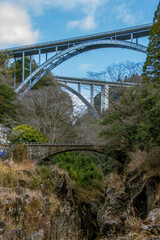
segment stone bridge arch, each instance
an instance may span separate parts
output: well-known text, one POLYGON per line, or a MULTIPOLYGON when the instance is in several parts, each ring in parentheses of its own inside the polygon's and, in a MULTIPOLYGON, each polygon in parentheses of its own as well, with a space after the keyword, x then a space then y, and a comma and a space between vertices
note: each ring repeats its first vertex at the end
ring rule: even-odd
POLYGON ((13 154, 17 152, 17 151, 20 146, 23 150, 21 150, 21 154, 23 152, 23 159, 28 159, 34 162, 38 165, 43 161, 49 157, 62 153, 70 151, 90 151, 99 153, 104 154, 105 152, 105 146, 103 145, 94 145, 84 144, 80 145, 76 144, 59 144, 41 143, 24 143, 21 145, 17 145, 13 154))

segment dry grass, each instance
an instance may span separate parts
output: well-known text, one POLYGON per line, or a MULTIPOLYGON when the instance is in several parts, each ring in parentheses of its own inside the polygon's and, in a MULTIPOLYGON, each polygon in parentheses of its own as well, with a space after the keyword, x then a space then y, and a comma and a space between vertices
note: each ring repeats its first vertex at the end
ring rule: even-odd
MULTIPOLYGON (((150 232, 146 230, 142 230, 143 222, 140 218, 133 216, 128 216, 125 222, 125 228, 126 236, 127 238, 125 239, 132 240, 144 240, 151 236, 151 233, 150 232)), ((119 238, 119 240, 122 239, 124 238, 119 238)))
POLYGON ((146 172, 145 177, 146 178, 154 176, 160 176, 160 147, 154 147, 149 153, 145 152, 143 152, 139 150, 133 153, 129 153, 131 160, 127 167, 127 172, 132 171, 136 169, 143 170, 146 172))
POLYGON ((140 167, 145 165, 145 161, 147 153, 145 152, 143 152, 139 150, 138 151, 129 153, 129 158, 130 156, 131 160, 127 167, 127 171, 132 171, 140 167))
POLYGON ((147 154, 145 159, 146 161, 146 169, 148 173, 152 176, 160 176, 160 147, 155 147, 148 153, 147 154))
POLYGON ((6 165, 5 163, 1 162, 0 163, 0 187, 7 187, 11 188, 19 186, 18 185, 18 180, 23 180, 28 182, 29 181, 29 177, 23 171, 25 170, 29 172, 35 172, 36 167, 35 166, 33 162, 27 161, 25 161, 19 164, 13 163, 15 162, 10 162, 10 163, 6 165))
POLYGON ((19 163, 18 164, 14 162, 10 162, 10 167, 14 169, 16 171, 21 171, 26 170, 33 173, 34 172, 36 171, 36 166, 34 162, 30 160, 28 160, 26 159, 19 163))
POLYGON ((116 191, 116 193, 118 193, 122 191, 123 189, 124 191, 124 186, 125 176, 119 175, 117 173, 111 172, 113 173, 108 174, 105 179, 105 182, 108 188, 110 188, 114 187, 116 191))

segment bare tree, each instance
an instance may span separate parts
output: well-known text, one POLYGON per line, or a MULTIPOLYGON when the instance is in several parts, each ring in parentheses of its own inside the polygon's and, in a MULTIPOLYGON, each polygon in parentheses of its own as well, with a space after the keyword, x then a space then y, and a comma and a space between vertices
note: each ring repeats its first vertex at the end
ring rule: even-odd
POLYGON ((103 71, 98 73, 94 72, 89 72, 87 73, 87 77, 93 79, 101 80, 115 82, 119 81, 123 81, 127 78, 129 82, 129 80, 130 78, 135 75, 137 76, 141 76, 142 72, 143 63, 137 63, 128 61, 126 62, 122 62, 118 64, 113 64, 109 66, 103 71))
POLYGON ((106 70, 99 73, 92 72, 88 72, 88 78, 93 79, 106 81, 113 82, 118 82, 118 87, 114 86, 110 87, 109 90, 105 91, 102 89, 100 93, 94 98, 99 102, 99 106, 95 106, 98 112, 99 110, 100 112, 100 103, 101 99, 100 96, 103 96, 103 98, 108 98, 109 103, 109 107, 113 107, 114 103, 120 101, 120 97, 124 94, 127 88, 123 86, 123 82, 127 82, 134 83, 138 84, 142 82, 142 70, 143 64, 141 63, 137 63, 128 61, 126 62, 122 62, 118 64, 113 64, 107 67, 106 70))
POLYGON ((71 135, 74 136, 73 123, 74 119, 73 114, 73 110, 72 101, 68 94, 61 90, 60 86, 49 86, 39 90, 33 90, 26 96, 21 101, 21 106, 18 111, 19 111, 21 118, 23 124, 29 124, 33 126, 38 130, 39 130, 47 136, 50 141, 55 142, 67 142, 71 135))

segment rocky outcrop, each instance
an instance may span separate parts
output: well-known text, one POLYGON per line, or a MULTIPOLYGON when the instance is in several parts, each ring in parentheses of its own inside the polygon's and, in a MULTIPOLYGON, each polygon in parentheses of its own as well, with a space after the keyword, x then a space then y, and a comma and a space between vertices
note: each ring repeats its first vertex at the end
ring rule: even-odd
POLYGON ((160 236, 160 177, 147 175, 145 171, 135 170, 128 173, 121 187, 117 188, 115 183, 119 180, 111 184, 106 183, 105 191, 92 190, 86 189, 77 189, 75 185, 71 180, 66 172, 54 167, 49 175, 45 172, 40 173, 36 168, 33 172, 27 169, 11 173, 9 166, 6 174, 6 168, 4 174, 0 176, 1 183, 4 182, 0 189, 0 240, 63 240, 89 240, 135 239, 137 229, 145 235, 142 236, 160 236), (16 180, 13 178, 16 174, 16 180))
MULTIPOLYGON (((55 169, 53 174, 54 182, 52 191, 49 194, 47 191, 46 185, 41 184, 39 190, 37 184, 37 190, 33 190, 29 183, 23 179, 19 179, 17 184, 15 188, 6 188, 4 187, 0 189, 1 194, 0 209, 0 239, 9 240, 30 240, 34 239, 41 240, 48 240, 71 239, 79 239, 82 234, 81 223, 81 218, 80 218, 75 186, 66 173, 57 169, 55 169)), ((25 174, 35 178, 34 181, 38 181, 37 178, 27 171, 25 174)))
POLYGON ((126 231, 126 226, 125 224, 126 220, 129 216, 136 217, 142 220, 140 226, 141 230, 146 230, 152 234, 160 234, 158 225, 157 225, 151 221, 143 222, 143 220, 147 218, 147 220, 153 220, 154 218, 158 219, 158 223, 160 224, 159 213, 159 208, 155 209, 150 212, 156 203, 156 197, 158 193, 158 187, 160 183, 160 177, 146 177, 146 173, 144 171, 134 170, 127 175, 125 180, 124 185, 125 186, 123 190, 118 192, 115 188, 106 188, 105 197, 105 203, 101 209, 99 209, 97 216, 100 232, 100 237, 108 237, 108 239, 112 239, 119 235, 125 235, 126 231))

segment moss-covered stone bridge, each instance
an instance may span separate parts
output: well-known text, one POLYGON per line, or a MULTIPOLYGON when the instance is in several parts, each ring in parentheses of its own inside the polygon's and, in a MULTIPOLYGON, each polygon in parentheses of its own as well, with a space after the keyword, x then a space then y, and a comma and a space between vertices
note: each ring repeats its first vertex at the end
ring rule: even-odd
POLYGON ((105 145, 101 145, 85 144, 62 144, 44 143, 25 143, 17 145, 13 153, 13 159, 21 159, 19 160, 28 159, 33 161, 37 164, 40 164, 41 161, 45 161, 45 159, 57 154, 66 152, 71 151, 89 151, 96 152, 104 154, 105 152, 105 145))

